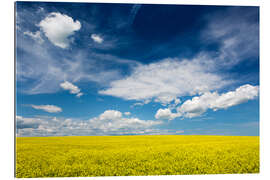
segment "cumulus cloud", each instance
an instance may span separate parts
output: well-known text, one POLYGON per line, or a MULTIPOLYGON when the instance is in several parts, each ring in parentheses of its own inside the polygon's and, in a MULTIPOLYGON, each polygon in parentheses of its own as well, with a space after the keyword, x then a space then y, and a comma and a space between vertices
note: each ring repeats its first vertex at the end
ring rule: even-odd
POLYGON ((233 106, 246 102, 246 101, 255 99, 258 96, 259 92, 259 88, 260 87, 247 84, 237 88, 235 91, 230 91, 226 93, 220 94, 216 92, 207 92, 199 96, 194 97, 190 100, 186 100, 183 104, 178 107, 177 108, 177 113, 172 113, 170 109, 159 109, 155 115, 156 119, 167 119, 171 120, 177 117, 182 117, 191 118, 199 116, 206 112, 209 109, 216 111, 220 109, 226 109, 233 106))
POLYGON ((234 106, 256 98, 258 96, 259 92, 259 88, 260 87, 247 84, 242 86, 241 86, 234 91, 230 91, 226 93, 224 93, 220 95, 216 92, 211 93, 209 92, 202 95, 201 96, 192 98, 192 100, 188 100, 183 103, 177 110, 182 113, 186 117, 190 118, 194 117, 199 116, 205 112, 208 110, 206 109, 211 109, 215 111, 221 109, 226 109, 232 106, 234 106))
POLYGON ((177 108, 178 111, 182 113, 184 117, 192 118, 198 116, 199 116, 205 112, 206 112, 209 107, 209 103, 212 102, 216 101, 214 100, 219 96, 216 92, 212 93, 208 92, 206 94, 205 92, 202 96, 196 97, 194 97, 190 100, 185 101, 181 106, 177 108))
POLYGON ((76 97, 79 97, 83 95, 83 94, 78 87, 71 83, 67 81, 64 82, 60 84, 60 87, 64 89, 64 90, 68 90, 71 94, 76 94, 76 97))
POLYGON ((95 128, 101 129, 105 131, 109 130, 114 131, 120 130, 120 129, 124 130, 135 129, 145 128, 160 124, 162 123, 161 121, 143 120, 141 120, 137 118, 126 118, 122 117, 122 113, 120 111, 112 110, 108 110, 106 111, 97 117, 93 118, 89 120, 90 124, 95 128))
POLYGON ((211 103, 210 108, 214 110, 223 109, 243 103, 249 100, 255 99, 259 94, 259 86, 254 86, 247 84, 242 86, 241 86, 234 91, 232 91, 222 94, 216 99, 211 103))
MULTIPOLYGON (((193 60, 184 60, 180 61, 179 59, 166 59, 159 62, 153 63, 146 65, 141 65, 135 68, 131 75, 125 78, 118 80, 112 81, 109 88, 99 91, 99 93, 105 95, 109 95, 121 98, 128 100, 136 100, 138 101, 153 100, 156 102, 161 102, 164 106, 177 98, 177 97, 187 95, 193 95, 202 93, 221 88, 221 87, 230 83, 224 79, 220 75, 212 73, 207 66, 203 64, 197 59, 193 60)), ((176 103, 179 103, 177 99, 176 103)))
POLYGON ((23 33, 25 34, 23 35, 26 35, 30 37, 34 40, 41 44, 44 42, 43 37, 42 39, 40 31, 36 31, 35 33, 28 31, 27 31, 23 33))
POLYGON ((96 34, 92 34, 91 36, 92 40, 96 42, 96 43, 100 43, 99 44, 103 42, 103 38, 100 38, 102 37, 96 34))
POLYGON ((180 117, 181 115, 182 114, 178 112, 176 113, 172 113, 170 109, 166 108, 164 109, 159 109, 156 114, 155 117, 157 119, 163 119, 172 120, 176 118, 176 117, 180 117))
POLYGON ((17 136, 50 136, 55 135, 59 136, 68 135, 109 135, 132 134, 146 134, 167 133, 164 131, 153 128, 154 126, 162 124, 162 121, 145 120, 141 120, 137 118, 133 117, 129 118, 125 118, 120 111, 114 110, 107 110, 98 116, 87 120, 82 120, 66 118, 46 117, 42 117, 26 118, 19 116, 16 117, 17 123, 17 136))
POLYGON ((62 108, 59 107, 54 105, 31 105, 32 108, 45 111, 51 113, 53 113, 62 112, 62 108))
POLYGON ((64 82, 59 85, 64 89, 67 90, 69 90, 71 94, 76 94, 80 92, 80 89, 78 87, 67 81, 64 82))
POLYGON ((70 36, 71 36, 77 31, 81 28, 81 24, 78 20, 74 21, 71 17, 67 16, 67 15, 56 12, 51 12, 46 18, 41 21, 38 25, 42 30, 45 34, 48 39, 56 46, 60 47, 61 48, 68 48, 71 41, 70 36))

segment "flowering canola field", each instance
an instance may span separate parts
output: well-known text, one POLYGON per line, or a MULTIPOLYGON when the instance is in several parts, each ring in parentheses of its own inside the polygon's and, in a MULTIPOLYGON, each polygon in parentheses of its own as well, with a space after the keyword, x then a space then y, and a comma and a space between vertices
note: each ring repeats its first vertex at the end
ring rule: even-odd
POLYGON ((68 177, 91 176, 129 176, 152 175, 168 175, 191 174, 215 174, 248 173, 259 173, 259 136, 250 137, 244 136, 228 136, 166 135, 146 135, 144 136, 96 136, 80 137, 76 136, 62 137, 16 137, 16 177, 20 178, 24 177, 68 177))

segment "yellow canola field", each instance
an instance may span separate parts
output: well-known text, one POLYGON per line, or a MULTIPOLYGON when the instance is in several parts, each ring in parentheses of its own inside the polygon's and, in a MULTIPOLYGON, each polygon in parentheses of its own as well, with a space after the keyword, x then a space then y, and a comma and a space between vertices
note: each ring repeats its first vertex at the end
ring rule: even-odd
POLYGON ((16 137, 16 177, 68 177, 91 176, 130 176, 153 175, 206 174, 256 173, 259 173, 259 136, 221 136, 173 135, 145 135, 143 136, 92 136, 80 137, 76 136, 62 137, 16 137))

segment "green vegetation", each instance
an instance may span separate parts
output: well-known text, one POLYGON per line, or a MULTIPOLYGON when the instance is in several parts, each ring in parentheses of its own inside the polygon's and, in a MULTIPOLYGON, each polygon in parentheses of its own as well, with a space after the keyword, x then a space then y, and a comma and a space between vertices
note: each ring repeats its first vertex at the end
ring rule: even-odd
POLYGON ((200 174, 255 173, 259 173, 259 137, 229 136, 195 136, 173 135, 153 135, 151 136, 100 136, 78 137, 18 137, 16 140, 16 176, 20 178, 23 177, 67 177, 90 176, 108 176, 149 175, 166 175, 189 174, 200 174))

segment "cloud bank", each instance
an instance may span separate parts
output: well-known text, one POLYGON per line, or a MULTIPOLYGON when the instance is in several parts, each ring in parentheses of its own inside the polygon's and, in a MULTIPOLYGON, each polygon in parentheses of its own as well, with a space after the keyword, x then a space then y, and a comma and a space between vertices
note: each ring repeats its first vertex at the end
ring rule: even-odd
MULTIPOLYGON (((82 120, 66 118, 46 117, 41 117, 27 118, 20 116, 16 116, 17 136, 49 136, 58 135, 56 136, 65 135, 110 135, 133 134, 145 134, 158 133, 158 130, 152 127, 159 125, 163 123, 162 121, 145 120, 141 120, 137 118, 133 117, 128 118, 124 117, 120 111, 114 110, 107 110, 98 116, 87 120, 82 120)), ((160 133, 165 132, 161 130, 160 133)))

